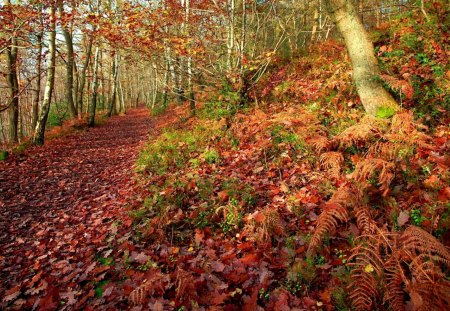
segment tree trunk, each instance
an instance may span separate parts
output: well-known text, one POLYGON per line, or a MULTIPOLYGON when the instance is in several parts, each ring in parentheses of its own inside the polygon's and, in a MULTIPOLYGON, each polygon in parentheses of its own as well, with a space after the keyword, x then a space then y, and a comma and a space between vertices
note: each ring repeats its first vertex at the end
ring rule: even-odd
MULTIPOLYGON (((188 45, 188 49, 189 49, 188 54, 189 54, 187 58, 187 69, 188 81, 189 104, 192 116, 193 114, 194 116, 196 111, 195 101, 195 97, 193 89, 193 83, 192 79, 193 75, 192 64, 192 57, 189 53, 191 52, 190 49, 190 45, 188 45)), ((189 20, 190 18, 190 0, 185 0, 185 22, 186 32, 189 36, 190 34, 189 20)))
POLYGON ((315 3, 314 7, 313 26, 311 32, 311 42, 314 43, 317 39, 317 32, 319 28, 319 3, 315 3))
POLYGON ((118 51, 115 51, 115 54, 113 58, 112 73, 112 80, 113 78, 112 85, 111 97, 108 115, 110 117, 117 114, 117 109, 116 105, 117 99, 118 79, 119 61, 119 56, 118 51))
POLYGON ((350 0, 324 0, 326 6, 343 38, 351 59, 353 70, 353 76, 359 96, 367 113, 374 116, 387 117, 393 115, 400 107, 388 92, 384 88, 379 78, 380 72, 379 66, 373 50, 373 46, 364 27, 361 22, 355 9, 350 0))
POLYGON ((121 113, 126 114, 126 106, 125 102, 124 93, 123 89, 122 84, 119 79, 120 100, 121 113))
MULTIPOLYGON (((66 99, 67 104, 70 115, 73 118, 77 116, 77 111, 75 107, 73 96, 74 76, 73 74, 74 70, 74 51, 72 35, 68 27, 66 22, 63 21, 62 26, 61 24, 63 35, 65 40, 67 51, 67 59, 65 64, 66 70, 66 79, 65 83, 66 99)), ((63 1, 59 1, 59 7, 61 18, 64 14, 63 1)))
POLYGON ((47 70, 46 83, 44 91, 44 97, 42 103, 33 138, 32 143, 36 145, 44 145, 44 137, 46 124, 50 108, 51 101, 54 84, 55 75, 56 55, 56 12, 55 3, 53 3, 50 8, 50 24, 51 30, 49 36, 49 41, 48 66, 47 70))
POLYGON ((95 124, 95 118, 97 102, 98 92, 98 71, 99 63, 100 49, 98 45, 96 47, 94 61, 93 75, 92 84, 92 96, 91 101, 89 107, 88 126, 93 127, 95 124))
POLYGON ((178 72, 176 83, 176 87, 177 101, 180 106, 184 101, 184 95, 183 80, 184 82, 183 75, 183 63, 181 59, 182 58, 177 57, 176 60, 178 67, 177 74, 178 72))
POLYGON ((86 73, 89 66, 91 55, 92 50, 93 36, 89 36, 89 41, 88 43, 85 58, 86 56, 85 61, 81 72, 80 83, 78 91, 79 92, 78 97, 78 104, 77 104, 80 114, 80 116, 83 112, 83 99, 84 91, 86 80, 86 73))
POLYGON ((234 23, 235 19, 235 0, 229 0, 228 7, 229 23, 228 27, 227 38, 227 71, 231 73, 232 69, 233 62, 232 58, 234 46, 235 38, 235 27, 234 23))
POLYGON ((42 52, 43 46, 42 42, 43 38, 43 31, 41 31, 37 36, 38 51, 37 54, 37 74, 36 81, 35 96, 34 100, 32 104, 32 122, 31 127, 33 131, 35 129, 38 117, 41 87, 41 78, 42 56, 42 52))
MULTIPOLYGON (((18 55, 17 38, 13 36, 9 41, 9 45, 6 50, 7 66, 7 73, 6 77, 9 93, 10 100, 9 105, 9 120, 10 124, 9 131, 9 139, 11 143, 18 143, 18 130, 19 108, 19 89, 18 76, 17 59, 18 55)), ((4 3, 9 6, 12 3, 8 0, 4 3)))

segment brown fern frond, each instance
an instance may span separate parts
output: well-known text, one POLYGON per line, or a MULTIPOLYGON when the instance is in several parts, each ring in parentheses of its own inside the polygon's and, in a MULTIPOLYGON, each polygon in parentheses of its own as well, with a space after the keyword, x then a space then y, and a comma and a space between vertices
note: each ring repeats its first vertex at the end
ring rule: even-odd
POLYGON ((395 114, 392 118, 390 129, 390 132, 393 133, 402 134, 406 134, 406 135, 410 134, 416 130, 416 126, 415 126, 412 112, 406 111, 395 114))
POLYGON ((365 236, 359 239, 360 243, 352 250, 352 254, 349 258, 349 262, 348 266, 352 267, 351 276, 352 283, 349 286, 350 292, 349 297, 352 302, 352 307, 356 310, 371 310, 376 302, 379 298, 378 286, 379 282, 383 275, 383 261, 381 258, 380 249, 378 245, 379 242, 374 238, 369 236, 365 236))
POLYGON ((416 146, 429 149, 433 149, 433 146, 428 143, 432 138, 419 130, 422 129, 427 128, 422 125, 415 122, 413 116, 412 112, 401 112, 393 116, 391 126, 389 132, 385 136, 385 138, 392 142, 397 143, 403 143, 410 147, 416 146))
POLYGON ((392 89, 401 92, 407 99, 411 99, 412 98, 414 94, 414 90, 412 86, 408 81, 384 74, 380 76, 389 86, 392 89))
POLYGON ((431 137, 421 132, 416 131, 408 134, 389 133, 384 136, 385 138, 391 142, 398 144, 402 144, 407 146, 410 148, 417 146, 426 149, 431 149, 431 151, 434 147, 430 144, 428 143, 431 139, 431 137))
POLYGON ((368 151, 368 153, 375 157, 381 158, 390 161, 397 159, 400 153, 405 147, 404 145, 400 143, 386 142, 377 142, 371 146, 368 151))
POLYGON ((361 183, 362 187, 365 188, 369 185, 369 180, 375 175, 373 174, 378 174, 378 183, 380 186, 380 190, 383 191, 383 195, 386 195, 389 189, 389 186, 394 177, 394 164, 378 158, 369 158, 357 163, 355 170, 352 175, 355 180, 361 183))
POLYGON ((355 214, 357 222, 357 225, 362 234, 365 235, 374 234, 379 230, 378 227, 371 217, 367 207, 363 206, 359 206, 361 207, 355 208, 355 214))
POLYGON ((409 226, 402 234, 399 241, 402 246, 402 250, 405 252, 409 252, 414 257, 421 255, 429 257, 436 262, 442 263, 449 267, 450 267, 450 253, 449 249, 433 236, 424 230, 418 227, 414 226, 409 226))
POLYGON ((334 233, 337 227, 339 222, 348 222, 348 214, 347 209, 340 204, 336 203, 329 202, 324 204, 323 211, 319 216, 317 220, 316 228, 311 238, 309 246, 307 252, 307 257, 312 257, 315 253, 316 249, 320 246, 325 235, 330 233, 334 233))
POLYGON ((366 143, 378 136, 381 136, 383 129, 386 125, 386 121, 376 118, 370 116, 366 116, 360 120, 358 124, 351 126, 335 137, 334 139, 341 143, 345 147, 347 147, 358 144, 366 143))
POLYGON ((342 186, 336 191, 334 193, 330 199, 329 202, 339 204, 347 208, 351 208, 356 206, 360 204, 362 201, 362 192, 357 189, 347 186, 342 186))
POLYGON ((393 256, 385 265, 386 273, 386 286, 384 295, 384 299, 388 304, 390 310, 397 311, 405 311, 406 306, 405 303, 405 285, 408 281, 405 276, 403 269, 400 264, 397 256, 393 256))
POLYGON ((420 265, 411 267, 411 281, 406 283, 407 284, 406 289, 410 296, 415 310, 448 310, 450 306, 450 282, 445 279, 445 274, 431 261, 423 261, 420 265))
POLYGON ((147 277, 142 284, 132 291, 129 297, 129 301, 134 305, 142 305, 145 301, 147 297, 152 296, 156 293, 160 295, 165 291, 165 284, 168 283, 168 275, 163 275, 160 271, 154 270, 147 272, 147 277))
POLYGON ((342 163, 343 165, 344 159, 344 158, 341 152, 325 152, 327 153, 323 153, 320 157, 320 164, 322 168, 328 170, 331 174, 333 177, 338 178, 340 174, 342 163))
POLYGON ((307 140, 308 143, 313 146, 317 153, 320 153, 324 151, 325 150, 329 150, 330 146, 330 141, 325 136, 317 135, 312 137, 307 140))
POLYGON ((194 277, 191 272, 178 268, 175 274, 176 297, 179 300, 187 299, 189 301, 198 299, 197 291, 195 285, 195 281, 194 277))
POLYGON ((279 212, 276 207, 267 207, 262 210, 255 212, 251 216, 247 218, 247 223, 242 231, 242 235, 247 237, 248 240, 251 240, 256 242, 258 246, 263 248, 271 245, 272 241, 272 237, 282 237, 286 235, 285 229, 285 225, 279 212))

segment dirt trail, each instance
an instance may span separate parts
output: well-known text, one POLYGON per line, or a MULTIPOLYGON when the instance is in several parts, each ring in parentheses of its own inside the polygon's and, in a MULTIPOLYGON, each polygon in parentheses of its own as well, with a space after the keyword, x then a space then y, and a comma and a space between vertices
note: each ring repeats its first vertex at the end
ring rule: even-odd
POLYGON ((5 162, 0 163, 0 307, 27 308, 31 307, 49 309, 81 306, 93 293, 94 283, 101 280, 100 275, 108 270, 106 265, 101 265, 96 258, 101 251, 108 251, 107 240, 114 237, 119 219, 126 209, 125 207, 133 189, 132 166, 135 160, 140 143, 146 140, 147 134, 155 128, 145 109, 129 110, 127 116, 111 118, 105 125, 90 129, 85 132, 54 140, 42 147, 31 148, 25 155, 14 157, 5 162), (86 296, 86 288, 91 291, 86 296))

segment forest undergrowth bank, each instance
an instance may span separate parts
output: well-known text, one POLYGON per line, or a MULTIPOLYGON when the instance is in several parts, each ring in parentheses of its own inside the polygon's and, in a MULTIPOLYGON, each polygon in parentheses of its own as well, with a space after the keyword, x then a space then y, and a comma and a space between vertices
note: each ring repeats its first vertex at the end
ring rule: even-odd
POLYGON ((373 35, 377 55, 383 64, 381 79, 403 108, 391 118, 388 112, 374 117, 366 116, 356 95, 345 50, 338 42, 329 41, 311 48, 317 52, 287 63, 278 58, 252 92, 259 95, 256 102, 238 110, 237 94, 227 86, 217 95, 211 91, 195 117, 175 128, 169 128, 145 147, 137 161, 137 170, 143 178, 147 196, 140 208, 133 211, 136 243, 142 244, 142 260, 131 266, 129 303, 157 309, 250 310, 283 310, 296 309, 337 310, 382 308, 401 310, 410 304, 419 310, 443 310, 449 306, 449 245, 450 211, 448 119, 449 91, 448 38, 425 22, 418 23, 410 16, 394 22, 390 27, 381 26, 373 35))

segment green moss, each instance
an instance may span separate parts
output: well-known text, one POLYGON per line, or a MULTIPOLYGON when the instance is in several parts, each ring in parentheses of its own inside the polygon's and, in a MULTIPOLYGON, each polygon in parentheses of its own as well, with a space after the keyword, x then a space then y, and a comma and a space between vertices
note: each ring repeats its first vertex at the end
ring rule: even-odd
POLYGON ((214 149, 207 149, 209 150, 205 150, 205 153, 204 151, 203 156, 206 162, 210 164, 219 163, 220 161, 220 156, 218 152, 214 149))
POLYGON ((383 106, 378 108, 375 115, 377 116, 375 117, 386 119, 391 117, 395 114, 396 110, 395 108, 387 106, 383 106))
POLYGON ((9 155, 8 151, 4 150, 0 150, 0 161, 3 161, 7 159, 9 155))

